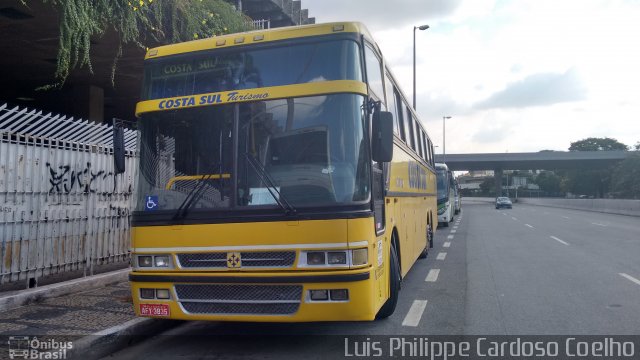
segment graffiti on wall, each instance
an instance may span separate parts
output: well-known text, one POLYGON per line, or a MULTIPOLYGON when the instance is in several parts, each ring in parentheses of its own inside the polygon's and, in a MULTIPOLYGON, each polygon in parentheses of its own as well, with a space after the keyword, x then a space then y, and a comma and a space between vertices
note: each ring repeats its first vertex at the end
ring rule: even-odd
POLYGON ((113 172, 107 172, 103 170, 93 171, 91 167, 91 162, 87 162, 85 167, 73 169, 70 165, 61 165, 56 168, 47 162, 46 166, 49 170, 49 181, 51 186, 49 192, 51 194, 70 194, 74 189, 78 192, 87 193, 97 193, 98 182, 107 180, 110 176, 114 176, 114 188, 115 186, 115 177, 113 172))

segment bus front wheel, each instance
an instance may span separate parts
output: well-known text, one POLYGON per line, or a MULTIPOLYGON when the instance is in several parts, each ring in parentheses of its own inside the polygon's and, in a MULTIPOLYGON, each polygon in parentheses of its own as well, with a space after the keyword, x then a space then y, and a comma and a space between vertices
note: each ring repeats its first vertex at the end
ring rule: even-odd
POLYGON ((400 271, 399 264, 395 248, 392 243, 390 247, 390 252, 389 275, 389 279, 390 295, 386 302, 381 308, 376 316, 376 319, 382 319, 386 318, 390 316, 394 313, 396 307, 400 289, 400 271))

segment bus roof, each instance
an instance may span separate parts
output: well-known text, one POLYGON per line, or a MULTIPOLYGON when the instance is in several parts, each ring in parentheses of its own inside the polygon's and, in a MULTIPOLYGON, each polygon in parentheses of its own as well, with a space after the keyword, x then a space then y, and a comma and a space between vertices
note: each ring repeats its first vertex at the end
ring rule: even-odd
POLYGON ((362 34, 372 41, 372 37, 367 29, 362 23, 356 22, 335 22, 330 23, 285 27, 252 31, 225 35, 167 45, 149 49, 146 54, 145 59, 155 58, 172 55, 197 51, 238 46, 283 40, 339 33, 357 33, 362 34))

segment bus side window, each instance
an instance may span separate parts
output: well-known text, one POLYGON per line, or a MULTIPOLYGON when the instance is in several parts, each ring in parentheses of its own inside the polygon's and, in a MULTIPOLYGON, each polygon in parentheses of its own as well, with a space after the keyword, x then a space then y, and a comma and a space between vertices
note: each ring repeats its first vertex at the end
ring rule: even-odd
POLYGON ((417 124, 416 128, 417 127, 418 142, 419 154, 421 158, 424 158, 423 138, 422 132, 419 126, 417 124))
POLYGON ((401 98, 397 90, 395 88, 394 90, 394 94, 396 102, 396 111, 398 115, 398 124, 400 136, 402 140, 406 142, 407 138, 406 137, 405 130, 406 128, 404 123, 406 118, 406 117, 403 116, 403 103, 401 98))
POLYGON ((394 87, 387 73, 385 77, 386 87, 385 85, 386 91, 386 95, 387 103, 386 101, 388 111, 392 113, 394 126, 394 134, 399 134, 399 125, 397 109, 393 87, 394 87))
POLYGON ((429 144, 431 151, 431 156, 432 154, 430 161, 432 166, 435 166, 435 162, 434 151, 433 143, 429 140, 429 144))
POLYGON ((413 123, 411 111, 409 110, 408 106, 405 106, 405 114, 407 115, 405 118, 406 133, 410 140, 406 142, 411 148, 415 150, 415 141, 413 123))
POLYGON ((428 149, 427 142, 427 137, 425 132, 423 132, 423 146, 425 150, 425 154, 424 158, 426 162, 429 162, 430 154, 429 147, 428 149))
POLYGON ((417 120, 414 116, 413 119, 412 124, 413 136, 416 138, 414 139, 415 143, 414 150, 417 152, 415 153, 420 153, 420 148, 419 127, 417 121, 417 120))
POLYGON ((365 63, 367 76, 367 80, 369 88, 378 99, 384 99, 384 92, 382 79, 381 66, 381 61, 372 49, 367 45, 365 48, 365 63))

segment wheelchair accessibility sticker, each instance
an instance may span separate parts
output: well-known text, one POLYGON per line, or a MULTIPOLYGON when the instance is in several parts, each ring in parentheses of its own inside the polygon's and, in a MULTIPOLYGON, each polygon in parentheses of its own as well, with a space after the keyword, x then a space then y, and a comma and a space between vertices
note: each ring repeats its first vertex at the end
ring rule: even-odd
POLYGON ((146 196, 145 199, 145 211, 154 211, 158 209, 159 204, 158 200, 158 196, 146 196))

